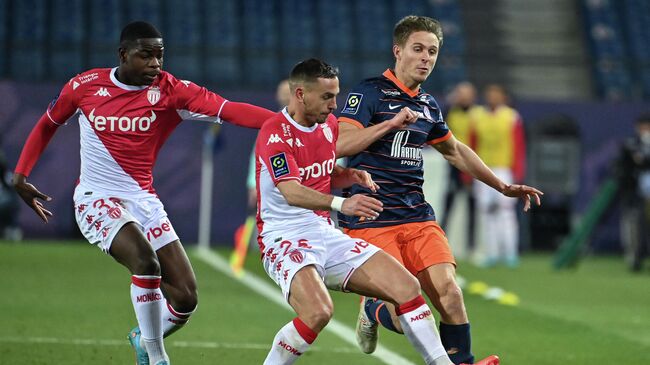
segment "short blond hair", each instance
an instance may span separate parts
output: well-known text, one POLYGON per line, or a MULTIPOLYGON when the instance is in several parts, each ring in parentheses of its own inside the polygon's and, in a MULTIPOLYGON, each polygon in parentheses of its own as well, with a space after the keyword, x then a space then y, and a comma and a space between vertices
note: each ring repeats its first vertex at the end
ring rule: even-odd
POLYGON ((443 32, 440 22, 432 18, 424 16, 408 15, 403 18, 395 25, 393 33, 393 44, 403 47, 411 34, 419 31, 423 31, 433 33, 438 39, 441 47, 443 43, 443 32))

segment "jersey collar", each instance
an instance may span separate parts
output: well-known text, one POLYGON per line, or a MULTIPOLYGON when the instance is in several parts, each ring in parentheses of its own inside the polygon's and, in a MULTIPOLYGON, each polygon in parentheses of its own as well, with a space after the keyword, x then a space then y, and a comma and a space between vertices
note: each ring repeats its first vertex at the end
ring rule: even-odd
POLYGON ((132 91, 136 91, 145 89, 149 87, 150 86, 140 86, 128 85, 121 82, 115 77, 115 73, 117 72, 118 67, 115 67, 111 69, 110 74, 110 79, 116 86, 125 90, 132 91))
POLYGON ((295 127, 299 130, 303 131, 304 132, 312 132, 318 127, 318 123, 315 124, 311 127, 306 127, 301 125, 292 118, 288 112, 288 111, 287 107, 286 107, 282 109, 282 113, 287 120, 295 127))
POLYGON ((413 98, 419 94, 419 87, 418 90, 412 90, 410 89, 399 80, 395 75, 393 71, 389 68, 383 74, 384 78, 385 77, 394 83, 400 90, 408 95, 413 98))

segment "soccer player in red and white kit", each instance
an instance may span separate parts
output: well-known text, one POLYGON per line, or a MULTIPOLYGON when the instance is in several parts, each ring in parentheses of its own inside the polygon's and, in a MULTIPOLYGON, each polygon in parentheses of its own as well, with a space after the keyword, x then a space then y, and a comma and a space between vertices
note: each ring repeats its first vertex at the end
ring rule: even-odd
POLYGON ((46 222, 53 215, 42 203, 52 199, 25 180, 56 130, 75 114, 79 113, 81 156, 81 173, 74 194, 76 220, 81 231, 89 242, 98 246, 131 272, 131 296, 138 324, 128 338, 135 349, 137 365, 168 364, 169 360, 163 345, 163 338, 184 325, 197 306, 197 292, 194 272, 164 208, 153 187, 152 169, 161 146, 181 121, 188 119, 218 122, 225 120, 241 126, 257 128, 274 113, 249 104, 232 102, 189 81, 181 80, 162 70, 164 47, 161 33, 150 23, 134 21, 123 28, 120 39, 119 67, 90 70, 72 78, 63 88, 59 96, 49 106, 28 137, 15 170, 14 185, 21 198, 46 222))
MULTIPOLYGON (((264 364, 292 364, 306 351, 329 321, 333 312, 333 305, 327 289, 377 296, 394 304, 407 337, 428 364, 453 365, 439 339, 431 311, 422 296, 416 279, 392 257, 364 240, 352 239, 334 227, 329 217, 329 211, 334 210, 372 220, 382 211, 382 203, 361 193, 345 199, 330 195, 331 186, 339 188, 359 184, 373 190, 377 187, 366 172, 354 169, 345 169, 336 165, 337 119, 331 114, 336 108, 336 97, 339 92, 338 70, 317 59, 310 59, 295 65, 290 77, 291 99, 289 105, 262 126, 256 142, 259 244, 265 271, 281 288, 285 298, 298 316, 282 327, 275 337, 264 364)), ((403 113, 402 118, 414 118, 413 114, 403 113)))

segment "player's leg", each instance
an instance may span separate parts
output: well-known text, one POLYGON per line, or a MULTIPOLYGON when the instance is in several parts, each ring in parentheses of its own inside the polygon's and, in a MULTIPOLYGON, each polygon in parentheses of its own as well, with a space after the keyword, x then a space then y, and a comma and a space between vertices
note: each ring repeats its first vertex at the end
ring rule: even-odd
MULTIPOLYGON (((391 331, 401 334, 403 333, 398 317, 395 313, 395 308, 391 303, 371 297, 362 296, 360 304, 359 313, 356 326, 356 339, 359 346, 364 353, 371 353, 375 350, 378 339, 378 324, 391 331)), ((345 230, 346 234, 353 238, 358 238, 364 240, 364 242, 371 242, 373 246, 378 247, 403 264, 401 260, 400 245, 400 239, 403 235, 393 227, 386 227, 382 228, 373 228, 365 229, 345 230)))
POLYGON ((274 339, 271 349, 265 360, 264 365, 277 365, 292 364, 306 351, 316 338, 318 334, 329 322, 333 313, 333 304, 325 286, 314 265, 309 265, 300 269, 291 280, 289 295, 289 302, 298 316, 279 330, 274 339))
POLYGON ((189 320, 197 306, 198 301, 197 286, 196 278, 190 262, 182 245, 178 239, 172 242, 163 246, 156 251, 161 268, 161 273, 162 279, 161 286, 166 302, 162 311, 162 323, 164 336, 166 337, 183 327, 189 320))
POLYGON ((141 229, 138 206, 136 202, 103 195, 78 184, 74 196, 76 221, 82 233, 90 243, 95 244, 131 272, 131 298, 138 323, 142 330, 130 333, 129 340, 135 349, 138 364, 149 365, 148 350, 152 360, 167 360, 163 345, 161 323, 162 294, 160 290, 160 267, 156 254, 141 229), (147 340, 146 345, 140 341, 141 337, 147 340))
POLYGON ((453 364, 447 355, 436 329, 435 322, 431 310, 420 293, 420 287, 416 279, 395 259, 383 251, 379 251, 354 271, 346 287, 347 290, 366 296, 376 297, 391 303, 395 306, 397 315, 406 336, 423 358, 426 364, 453 364))
POLYGON ((146 364, 148 360, 155 364, 161 361, 168 361, 163 342, 163 334, 161 318, 163 306, 163 297, 160 287, 161 277, 160 265, 153 249, 138 227, 135 223, 126 223, 118 232, 110 245, 109 252, 112 257, 132 272, 131 296, 140 332, 134 335, 137 337, 141 336, 146 352, 145 354, 140 347, 140 338, 134 338, 130 339, 135 348, 138 359, 138 364, 146 364))
POLYGON ((472 363, 474 358, 471 351, 471 337, 470 326, 464 303, 462 292, 455 280, 455 266, 450 263, 442 263, 431 266, 420 272, 417 276, 423 290, 430 299, 435 308, 441 316, 440 325, 440 332, 443 344, 448 352, 452 360, 455 364, 464 363, 472 363))
POLYGON ((402 254, 406 268, 417 277, 422 289, 441 316, 440 321, 440 334, 443 344, 454 364, 467 363, 472 363, 474 359, 471 349, 471 337, 470 326, 464 303, 462 292, 455 280, 455 262, 444 231, 433 221, 403 225, 409 243, 404 247, 402 254))
POLYGON ((499 213, 496 218, 498 219, 501 225, 501 237, 500 241, 503 246, 503 253, 506 265, 513 268, 518 266, 519 262, 518 246, 519 244, 519 229, 516 210, 516 206, 517 200, 504 196, 499 196, 499 213))
POLYGON ((476 202, 477 218, 478 224, 480 228, 478 237, 484 253, 485 257, 481 263, 482 266, 487 267, 493 266, 498 262, 499 256, 499 223, 498 218, 494 216, 498 207, 497 198, 499 193, 493 189, 484 184, 474 184, 474 193, 476 202))

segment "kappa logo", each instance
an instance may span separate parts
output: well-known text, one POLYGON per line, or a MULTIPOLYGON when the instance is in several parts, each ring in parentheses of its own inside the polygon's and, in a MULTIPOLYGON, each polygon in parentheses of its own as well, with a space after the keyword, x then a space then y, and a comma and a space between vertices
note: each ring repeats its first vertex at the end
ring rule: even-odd
POLYGON ((94 95, 95 96, 110 97, 112 96, 105 87, 100 87, 94 95))
MULTIPOLYGON (((295 140, 295 146, 298 147, 302 147, 305 145, 299 140, 301 139, 297 138, 295 140)), ((294 143, 294 139, 292 138, 288 138, 286 141, 289 146, 293 147, 294 143)))
POLYGON ((284 143, 284 141, 280 138, 278 134, 271 134, 267 142, 267 145, 277 143, 284 143))

